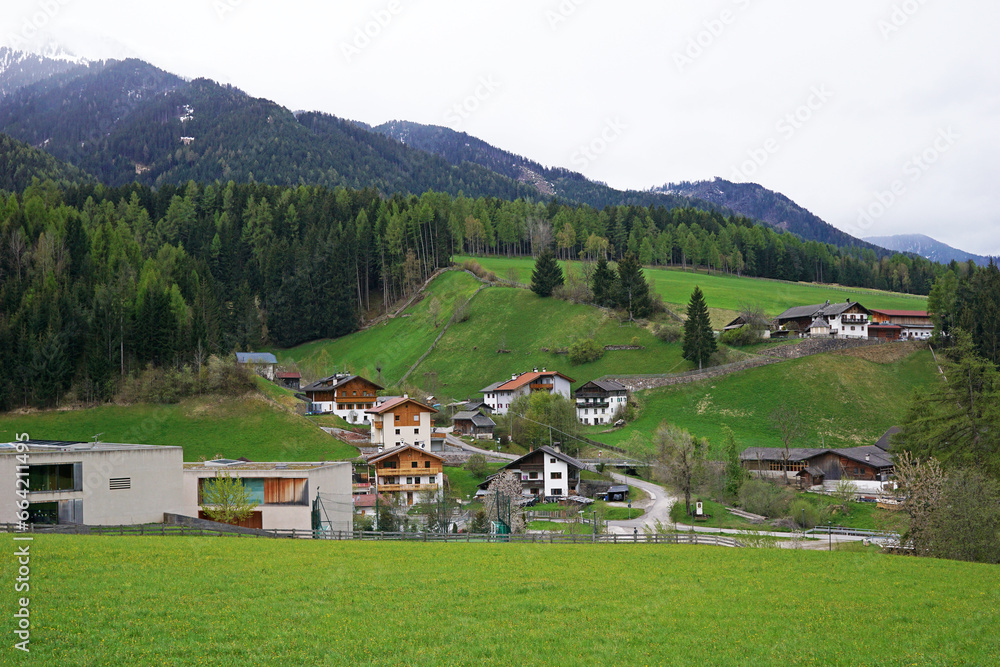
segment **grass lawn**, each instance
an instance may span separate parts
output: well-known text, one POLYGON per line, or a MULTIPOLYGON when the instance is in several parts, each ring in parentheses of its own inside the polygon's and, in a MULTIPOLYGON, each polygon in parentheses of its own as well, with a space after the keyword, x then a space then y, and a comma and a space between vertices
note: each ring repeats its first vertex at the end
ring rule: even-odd
POLYGON ((592 533, 593 529, 589 524, 551 521, 545 520, 533 520, 526 525, 528 530, 555 532, 566 534, 588 535, 592 533))
POLYGON ((872 443, 889 428, 899 423, 905 412, 913 389, 937 380, 937 373, 930 351, 918 351, 895 363, 881 364, 846 355, 824 354, 748 370, 714 379, 642 392, 645 406, 637 421, 611 433, 590 433, 592 439, 628 449, 637 454, 651 451, 653 431, 664 421, 676 424, 697 436, 709 438, 712 456, 719 456, 724 445, 723 425, 728 425, 734 432, 740 449, 751 446, 780 446, 780 441, 769 416, 781 404, 800 410, 807 434, 795 445, 802 447, 848 447, 872 443))
MULTIPOLYGON (((483 478, 478 478, 474 476, 462 467, 456 467, 444 466, 444 472, 448 479, 452 494, 464 501, 467 496, 471 497, 475 495, 479 483, 483 482, 483 478)), ((487 463, 488 474, 494 474, 497 470, 505 464, 501 463, 487 463)))
MULTIPOLYGON (((31 545, 31 663, 42 665, 191 665, 411 665, 613 664, 760 665, 991 665, 1000 653, 1000 567, 957 562, 859 553, 655 545, 444 544, 144 537, 36 536, 31 545), (367 585, 374 562, 382 572, 419 572, 420 585, 408 587, 406 595, 380 595, 367 585)), ((3 558, 3 580, 14 581, 16 559, 3 558)), ((15 596, 9 593, 3 600, 3 617, 13 617, 15 596)), ((9 643, 5 663, 16 663, 9 643)))
POLYGON ((409 307, 401 316, 360 332, 332 340, 313 341, 287 350, 272 349, 281 364, 295 363, 303 375, 311 381, 332 374, 336 371, 347 371, 364 376, 387 387, 397 383, 403 375, 431 345, 453 313, 456 305, 471 297, 480 284, 475 278, 462 271, 449 271, 441 275, 430 284, 423 299, 409 307), (436 327, 429 307, 435 300, 441 305, 436 327), (382 368, 381 381, 376 368, 379 364, 382 368))
MULTIPOLYGON (((726 511, 725 506, 710 500, 702 499, 704 512, 712 516, 703 521, 695 521, 686 515, 683 500, 674 504, 671 510, 671 520, 677 523, 702 527, 733 529, 747 529, 771 531, 786 531, 790 529, 773 527, 769 523, 755 524, 726 511)), ((874 503, 865 503, 853 502, 849 504, 850 510, 848 515, 838 514, 834 516, 823 515, 831 520, 833 525, 837 526, 862 530, 878 530, 882 528, 877 520, 878 516, 888 514, 883 510, 879 510, 874 503)), ((821 510, 831 505, 838 505, 839 501, 832 497, 820 494, 798 492, 795 496, 796 501, 803 498, 821 510)), ((820 525, 827 525, 825 518, 820 525)), ((696 499, 692 498, 692 509, 696 499)))
MULTIPOLYGON (((645 275, 653 280, 656 290, 667 304, 686 305, 695 286, 702 287, 708 307, 734 311, 744 302, 759 303, 772 317, 792 306, 818 304, 827 301, 842 302, 850 298, 870 308, 925 310, 926 297, 858 288, 835 288, 807 283, 794 283, 743 277, 711 275, 676 269, 646 268, 645 275)), ((519 282, 530 283, 534 262, 531 258, 517 258, 489 257, 485 258, 455 257, 456 263, 472 258, 485 268, 505 277, 510 268, 518 270, 519 282)), ((578 271, 577 262, 559 262, 565 269, 568 264, 578 271)))
POLYGON ((462 399, 478 397, 480 389, 489 384, 536 367, 559 371, 575 379, 576 385, 610 373, 668 373, 689 370, 693 366, 681 358, 681 344, 667 344, 656 339, 649 330, 633 326, 623 326, 595 308, 550 298, 543 299, 528 290, 494 287, 481 292, 474 301, 469 320, 452 326, 433 352, 417 369, 412 377, 413 381, 432 393, 462 399), (581 339, 591 338, 602 345, 629 345, 635 336, 644 350, 609 351, 598 361, 577 366, 571 364, 567 355, 554 353, 581 339))
POLYGON ((279 408, 259 395, 249 394, 242 398, 194 398, 170 405, 141 404, 130 406, 109 406, 67 411, 53 410, 23 414, 9 413, 0 415, 0 441, 12 440, 14 433, 26 432, 36 440, 92 440, 95 434, 102 433, 101 441, 183 446, 185 461, 195 461, 221 454, 227 458, 245 457, 253 461, 312 461, 353 459, 359 454, 357 449, 327 434, 303 417, 279 408))

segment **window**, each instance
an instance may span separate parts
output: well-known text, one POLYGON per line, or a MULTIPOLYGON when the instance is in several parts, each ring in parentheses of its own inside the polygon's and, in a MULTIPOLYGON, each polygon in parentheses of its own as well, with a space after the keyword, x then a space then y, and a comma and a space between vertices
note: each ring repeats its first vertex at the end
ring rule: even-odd
POLYGON ((552 490, 552 494, 550 495, 557 496, 562 496, 563 494, 562 489, 560 488, 553 488, 552 490))
POLYGON ((400 415, 396 414, 394 416, 394 420, 395 422, 399 422, 400 420, 400 415))
POLYGON ((550 458, 550 463, 556 463, 556 459, 553 457, 554 458, 550 458))
POLYGON ((854 331, 855 330, 855 326, 851 326, 851 331, 854 331))
POLYGON ((551 479, 562 479, 562 473, 560 472, 553 472, 549 475, 551 479))
POLYGON ((413 484, 413 477, 407 477, 406 480, 406 484, 411 485, 413 484))
POLYGON ((419 422, 419 414, 413 416, 413 421, 415 422, 419 422))
POLYGON ((30 492, 83 491, 82 476, 82 463, 66 463, 64 464, 29 465, 28 470, 29 475, 28 480, 30 492))
POLYGON ((397 429, 399 428, 395 429, 395 435, 400 435, 401 429, 397 429))
POLYGON ((417 468, 419 467, 419 463, 415 461, 413 462, 411 462, 411 468, 417 468))
POLYGON ((425 461, 425 463, 424 467, 428 470, 431 466, 431 462, 429 461, 425 461))

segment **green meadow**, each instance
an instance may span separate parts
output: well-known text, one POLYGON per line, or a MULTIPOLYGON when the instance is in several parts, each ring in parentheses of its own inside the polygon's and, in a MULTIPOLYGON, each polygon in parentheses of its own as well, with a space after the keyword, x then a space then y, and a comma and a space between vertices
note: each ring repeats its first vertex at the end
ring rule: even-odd
MULTIPOLYGON (((31 656, 15 655, 9 633, 3 664, 72 665, 662 665, 993 665, 1000 651, 1000 569, 994 566, 866 553, 653 545, 450 544, 335 542, 222 538, 37 536, 31 544, 31 656), (607 572, 620 573, 610 585, 607 572)), ((4 597, 3 614, 11 628, 15 604, 13 593, 4 597)), ((16 559, 3 558, 3 580, 14 581, 16 559)))
MULTIPOLYGON (((926 308, 926 297, 859 288, 846 288, 722 275, 712 275, 677 269, 645 268, 645 276, 652 279, 656 290, 668 304, 685 307, 695 286, 701 287, 710 308, 736 311, 743 303, 757 303, 769 314, 774 316, 793 306, 822 303, 826 301, 842 302, 849 298, 871 308, 922 310, 926 308)), ((455 257, 456 264, 471 259, 505 279, 511 270, 516 271, 519 282, 530 284, 534 261, 530 258, 474 257, 455 257)), ((580 273, 580 263, 562 261, 561 266, 580 273)))
POLYGON ((846 354, 823 354, 752 369, 712 379, 642 392, 639 399, 646 404, 639 418, 627 426, 611 433, 591 432, 592 438, 639 454, 652 451, 653 432, 664 421, 679 425, 697 436, 709 438, 713 456, 721 456, 725 441, 724 426, 732 428, 740 449, 752 446, 773 447, 782 445, 769 417, 778 406, 785 405, 800 411, 804 424, 804 435, 793 445, 801 447, 848 447, 874 443, 887 429, 901 422, 914 389, 936 381, 937 370, 930 352, 923 349, 893 363, 877 363, 846 354))

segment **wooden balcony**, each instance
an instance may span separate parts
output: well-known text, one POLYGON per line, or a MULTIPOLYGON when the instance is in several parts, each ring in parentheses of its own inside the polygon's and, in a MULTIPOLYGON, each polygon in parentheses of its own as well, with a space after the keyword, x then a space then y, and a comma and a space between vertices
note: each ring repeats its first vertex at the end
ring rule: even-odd
POLYGON ((378 493, 407 492, 434 491, 439 489, 438 484, 378 484, 378 493))
POLYGON ((610 407, 610 403, 606 401, 601 402, 594 402, 590 403, 578 402, 576 407, 579 409, 604 409, 610 407))
POLYGON ((377 475, 381 478, 391 476, 399 477, 416 476, 423 476, 436 475, 443 472, 442 466, 434 466, 429 468, 419 467, 421 468, 377 468, 377 475))
POLYGON ((551 392, 554 386, 553 384, 541 383, 530 383, 529 386, 530 391, 547 391, 551 392))

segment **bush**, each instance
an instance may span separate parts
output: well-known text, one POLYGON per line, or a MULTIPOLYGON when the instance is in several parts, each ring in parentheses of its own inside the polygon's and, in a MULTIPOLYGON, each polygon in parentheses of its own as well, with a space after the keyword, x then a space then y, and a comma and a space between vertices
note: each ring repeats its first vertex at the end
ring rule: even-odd
POLYGON ((656 337, 663 342, 668 343, 676 343, 681 341, 683 336, 683 330, 680 326, 668 325, 659 325, 655 332, 656 337))
POLYGON ((571 364, 576 365, 592 362, 601 359, 604 355, 604 348, 600 345, 591 339, 585 339, 574 344, 569 347, 569 357, 571 364))
POLYGON ((475 534, 484 534, 489 532, 488 518, 486 513, 483 509, 479 509, 475 514, 469 528, 469 532, 475 534))
POLYGON ((742 347, 752 345, 761 341, 760 333, 745 326, 738 329, 727 331, 720 335, 719 341, 727 345, 735 347, 742 347))
POLYGON ((117 398, 118 402, 126 404, 145 403, 172 404, 191 396, 203 394, 219 394, 227 396, 240 396, 256 388, 255 376, 247 367, 239 364, 232 358, 223 360, 213 355, 198 372, 188 365, 178 369, 156 367, 151 365, 139 373, 125 380, 117 398))
POLYGON ((813 528, 820 523, 821 513, 813 504, 805 500, 800 499, 794 502, 791 506, 791 519, 800 527, 804 529, 809 529, 813 528))
POLYGON ((464 300, 456 309, 454 315, 454 323, 462 323, 468 321, 471 315, 470 300, 464 300))
POLYGON ((630 345, 633 347, 639 347, 640 345, 640 340, 638 336, 634 336, 631 338, 630 345))
POLYGON ((740 507, 749 512, 773 518, 787 515, 789 510, 793 493, 790 489, 780 487, 770 482, 760 479, 752 479, 745 482, 741 487, 739 493, 740 507))
POLYGON ((487 476, 488 470, 487 460, 483 454, 477 454, 472 455, 467 461, 464 466, 464 469, 477 478, 483 479, 487 476))

